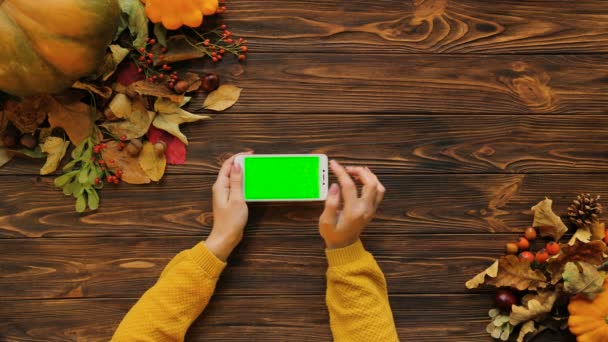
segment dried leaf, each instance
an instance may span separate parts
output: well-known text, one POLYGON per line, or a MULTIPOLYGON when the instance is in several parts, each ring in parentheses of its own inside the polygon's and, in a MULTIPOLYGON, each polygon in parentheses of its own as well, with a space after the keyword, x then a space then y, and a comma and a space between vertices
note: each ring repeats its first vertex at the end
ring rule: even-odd
POLYGON ((210 93, 205 100, 203 106, 206 109, 217 111, 222 111, 230 107, 236 103, 239 98, 242 89, 233 85, 221 85, 218 89, 210 93))
POLYGON ((46 175, 52 173, 56 171, 58 167, 60 162, 64 157, 70 142, 65 141, 61 138, 57 137, 48 137, 45 142, 41 147, 42 151, 48 154, 47 159, 40 171, 40 175, 46 175))
POLYGON ((67 104, 63 104, 50 97, 49 99, 49 112, 48 116, 51 127, 59 127, 63 128, 74 145, 78 145, 88 137, 91 135, 91 131, 94 125, 94 120, 92 117, 93 108, 81 102, 75 102, 67 104))
POLYGON ((157 115, 153 122, 154 127, 161 129, 179 138, 184 144, 188 145, 188 141, 185 135, 180 130, 179 125, 185 122, 193 122, 204 119, 210 119, 210 116, 197 115, 190 113, 180 108, 180 106, 166 99, 159 98, 155 103, 154 107, 158 114, 157 115))
POLYGON ((151 181, 142 168, 137 157, 133 157, 129 155, 126 149, 121 150, 119 142, 112 141, 107 143, 107 147, 102 151, 102 155, 105 160, 113 159, 116 167, 121 169, 123 173, 121 179, 125 182, 131 184, 147 184, 151 181))
POLYGON ((536 290, 547 286, 547 279, 541 270, 533 270, 529 261, 525 260, 519 260, 515 255, 509 255, 499 258, 499 267, 497 277, 486 279, 486 284, 498 287, 506 286, 514 288, 521 291, 524 290, 536 290))
POLYGON ((591 232, 591 239, 594 240, 600 240, 604 239, 606 230, 605 223, 596 221, 594 222, 593 222, 590 228, 591 232))
POLYGON ((145 46, 145 40, 148 36, 148 20, 146 15, 144 6, 140 0, 118 0, 121 11, 121 18, 115 40, 116 40, 127 27, 134 38, 133 45, 136 48, 145 46))
POLYGON ((185 164, 186 160, 186 145, 178 138, 164 131, 152 126, 148 133, 148 138, 150 142, 155 143, 159 141, 164 141, 167 146, 165 153, 166 159, 168 164, 172 164, 177 165, 185 164))
POLYGON ((188 86, 185 91, 185 93, 192 92, 197 90, 201 87, 202 81, 199 75, 194 73, 188 72, 179 80, 185 82, 189 85, 188 86))
POLYGON ((151 112, 146 109, 144 101, 141 97, 137 96, 131 102, 131 112, 123 112, 120 114, 128 115, 125 120, 112 122, 106 122, 101 126, 104 127, 114 135, 118 137, 125 135, 127 140, 138 138, 144 135, 148 130, 155 116, 155 112, 151 112))
POLYGON ((89 91, 99 96, 104 99, 108 99, 110 98, 112 94, 112 90, 110 87, 97 85, 95 84, 87 83, 79 81, 76 81, 73 85, 72 83, 72 88, 89 91))
POLYGON ((530 333, 533 333, 537 331, 534 320, 530 320, 530 321, 525 322, 522 326, 519 334, 517 338, 517 342, 523 342, 526 335, 530 333))
POLYGON ((498 272, 499 266, 499 262, 497 259, 492 265, 482 272, 478 274, 477 275, 466 282, 465 285, 468 289, 473 289, 478 287, 483 284, 484 284, 486 275, 489 277, 494 278, 496 277, 498 272))
POLYGON ((162 84, 145 81, 138 81, 130 84, 129 88, 133 91, 141 95, 151 96, 168 99, 173 102, 179 104, 184 101, 184 94, 177 94, 162 84))
POLYGON ((166 163, 166 159, 164 153, 159 155, 154 148, 154 144, 150 142, 146 142, 143 146, 138 158, 140 166, 149 178, 153 181, 159 181, 163 176, 165 171, 166 163))
POLYGON ((7 100, 4 106, 4 111, 7 119, 13 123, 17 129, 23 133, 31 133, 35 132, 39 125, 46 119, 48 110, 48 104, 50 96, 46 95, 26 97, 20 100, 22 101, 12 100, 7 100))
POLYGON ((109 46, 110 50, 104 58, 104 62, 101 64, 96 73, 92 79, 97 79, 99 78, 103 81, 107 81, 116 71, 119 64, 127 57, 129 53, 129 49, 121 47, 121 45, 113 44, 109 46))
POLYGON ((0 167, 1 167, 7 163, 13 158, 14 154, 3 147, 0 147, 0 167))
POLYGON ((565 266, 563 274, 564 284, 564 291, 570 294, 583 294, 590 299, 594 299, 597 294, 602 292, 603 290, 604 277, 601 275, 596 267, 586 262, 568 262, 565 266))
POLYGON ((153 31, 158 43, 163 47, 167 47, 167 29, 161 24, 163 23, 155 23, 153 31))
POLYGON ((577 229, 577 230, 570 240, 569 239, 568 245, 572 246, 577 242, 575 241, 580 241, 584 243, 587 243, 591 241, 592 233, 590 227, 591 226, 582 226, 577 229))
POLYGON ((554 213, 551 208, 552 206, 552 199, 546 198, 542 201, 541 201, 532 208, 534 215, 534 219, 533 226, 538 228, 541 236, 549 236, 557 241, 567 232, 567 228, 559 216, 554 213))
POLYGON ((124 94, 118 93, 111 101, 107 107, 113 116, 117 118, 125 119, 130 117, 132 112, 132 102, 128 96, 124 94))
MULTIPOLYGON (((116 72, 116 79, 119 84, 126 87, 135 82, 141 80, 145 80, 145 74, 138 72, 138 66, 133 62, 129 61, 121 64, 116 72)), ((112 88, 116 91, 124 93, 127 90, 121 90, 117 89, 117 84, 113 84, 112 88)), ((131 96, 135 95, 134 90, 133 93, 127 93, 131 96)))
POLYGON ((556 284, 561 279, 566 265, 569 262, 585 262, 597 266, 602 264, 604 254, 607 246, 601 241, 596 240, 588 243, 577 241, 571 246, 566 244, 560 244, 561 252, 557 256, 548 260, 547 270, 552 276, 551 283, 556 284))
POLYGON ((166 45, 167 49, 167 53, 161 53, 162 46, 156 45, 150 50, 155 56, 164 55, 162 59, 156 58, 154 60, 154 65, 168 64, 205 57, 206 53, 201 49, 194 46, 195 42, 189 41, 187 37, 183 35, 173 35, 167 39, 166 45))
POLYGON ((557 298, 560 292, 559 289, 554 291, 545 291, 541 292, 537 295, 527 295, 526 302, 523 306, 513 305, 509 321, 510 324, 515 325, 532 320, 538 321, 544 318, 549 313, 550 313, 557 298))

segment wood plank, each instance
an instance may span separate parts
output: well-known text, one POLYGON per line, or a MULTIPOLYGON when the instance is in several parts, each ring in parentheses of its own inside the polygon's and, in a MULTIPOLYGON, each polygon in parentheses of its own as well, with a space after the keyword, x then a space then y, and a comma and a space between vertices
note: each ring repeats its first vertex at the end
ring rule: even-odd
MULTIPOLYGON (((67 238, 11 240, 0 240, 0 248, 3 252, 3 263, 0 274, 0 298, 81 298, 104 297, 137 297, 154 284, 163 269, 170 259, 182 250, 190 248, 204 238, 200 237, 168 237, 164 238, 67 238)), ((364 236, 365 245, 376 257, 386 276, 391 293, 468 293, 464 286, 464 282, 490 265, 496 257, 502 255, 505 243, 514 240, 516 235, 432 235, 418 235, 364 236)), ((218 294, 235 295, 271 295, 322 294, 325 290, 325 273, 327 266, 320 237, 309 235, 261 235, 247 232, 245 239, 233 255, 218 287, 218 294)))
MULTIPOLYGON (((197 60, 189 63, 190 72, 213 71, 221 75, 225 83, 234 83, 244 89, 238 103, 230 109, 230 113, 337 113, 401 113, 492 114, 533 113, 606 114, 608 101, 605 95, 608 90, 608 55, 563 55, 529 56, 505 55, 496 56, 450 55, 349 55, 325 53, 321 54, 252 54, 246 66, 229 62, 202 66, 197 60)), ((193 108, 202 108, 203 94, 198 94, 192 101, 193 108)))
POLYGON ((515 0, 492 2, 480 0, 460 0, 456 1, 440 0, 412 1, 387 0, 372 2, 360 0, 321 2, 310 0, 299 0, 286 2, 275 0, 232 0, 229 5, 230 10, 225 17, 231 31, 248 39, 252 52, 296 52, 391 53, 480 53, 491 54, 508 53, 595 53, 608 51, 608 5, 601 1, 585 0, 573 2, 566 0, 528 0, 524 2, 515 0))
MULTIPOLYGON (((567 116, 555 115, 495 115, 481 116, 459 115, 350 115, 346 121, 342 115, 313 114, 296 116, 288 114, 218 114, 210 121, 185 126, 183 130, 189 137, 188 164, 168 167, 167 174, 216 174, 223 159, 230 153, 246 150, 253 150, 259 153, 324 153, 345 163, 367 165, 379 173, 407 172, 416 173, 586 173, 608 172, 608 116, 588 115, 567 116)), ((0 174, 37 174, 44 161, 20 157, 0 169, 0 174)))
MULTIPOLYGON (((229 297, 215 296, 203 314, 192 326, 186 337, 187 341, 302 341, 332 341, 323 296, 313 296, 229 297)), ((0 337, 6 341, 47 341, 52 340, 85 341, 108 341, 122 318, 135 301, 131 299, 99 299, 95 300, 56 300, 0 301, 0 337)), ((485 331, 485 326, 489 321, 487 315, 492 299, 486 295, 405 295, 390 297, 400 341, 493 341, 485 331)), ((564 337, 547 333, 535 340, 541 342, 558 342, 573 341, 572 336, 564 337)))
MULTIPOLYGON (((212 224, 210 189, 215 177, 172 175, 159 184, 140 186, 123 185, 105 188, 101 194, 101 209, 80 215, 74 212, 74 201, 55 188, 50 177, 35 177, 2 176, 3 195, 0 199, 0 237, 119 236, 205 235, 212 224)), ((475 233, 520 231, 530 224, 531 215, 529 208, 546 196, 552 197, 557 212, 563 212, 573 197, 580 192, 596 192, 606 198, 607 174, 585 175, 505 175, 495 174, 483 175, 472 174, 468 175, 385 175, 380 178, 388 189, 385 199, 369 229, 371 234, 420 233, 475 233)), ((251 234, 291 234, 295 231, 316 236, 316 225, 322 209, 322 203, 290 204, 250 204, 251 209, 248 230, 251 234)))

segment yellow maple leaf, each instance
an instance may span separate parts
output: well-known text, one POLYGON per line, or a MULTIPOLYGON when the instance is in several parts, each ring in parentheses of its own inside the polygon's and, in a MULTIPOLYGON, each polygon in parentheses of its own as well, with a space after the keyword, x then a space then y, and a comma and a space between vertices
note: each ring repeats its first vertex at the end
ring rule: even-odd
POLYGON ((211 119, 209 116, 193 114, 182 109, 180 105, 163 98, 158 98, 154 105, 155 110, 157 114, 152 124, 156 127, 169 133, 181 140, 184 144, 188 145, 188 139, 181 131, 179 125, 183 123, 199 121, 205 119, 211 119))

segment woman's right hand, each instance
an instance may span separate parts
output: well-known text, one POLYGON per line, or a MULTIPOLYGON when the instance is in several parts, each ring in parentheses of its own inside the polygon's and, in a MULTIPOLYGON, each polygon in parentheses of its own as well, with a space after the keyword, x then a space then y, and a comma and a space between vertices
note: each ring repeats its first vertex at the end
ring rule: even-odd
POLYGON ((330 163, 330 168, 337 178, 339 184, 332 184, 325 202, 325 209, 319 220, 319 229, 328 249, 335 249, 348 246, 358 241, 363 230, 373 218, 379 205, 384 197, 385 189, 373 172, 366 167, 344 167, 332 159, 330 163), (357 188, 351 176, 364 185, 360 196, 358 195, 357 188), (344 201, 343 210, 339 210, 342 196, 344 201))

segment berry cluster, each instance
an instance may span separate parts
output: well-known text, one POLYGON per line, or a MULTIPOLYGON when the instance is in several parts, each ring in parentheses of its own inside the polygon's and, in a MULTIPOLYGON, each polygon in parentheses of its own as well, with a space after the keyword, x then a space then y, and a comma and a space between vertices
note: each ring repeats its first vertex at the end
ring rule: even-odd
MULTIPOLYGON (((112 159, 104 160, 101 154, 104 149, 107 148, 107 144, 103 142, 98 144, 93 147, 93 152, 95 154, 91 157, 91 161, 97 164, 102 172, 102 178, 96 177, 95 180, 95 185, 101 185, 103 181, 103 177, 105 176, 105 181, 110 184, 119 184, 122 177, 123 171, 116 165, 116 161, 112 159)), ((124 135, 120 137, 119 147, 122 151, 126 146, 126 136, 124 135)))
POLYGON ((172 67, 167 64, 163 64, 160 71, 154 65, 154 59, 163 60, 165 56, 164 55, 168 50, 164 47, 161 48, 161 54, 156 55, 149 50, 157 43, 156 39, 146 38, 146 43, 144 47, 140 47, 132 57, 132 59, 138 68, 138 72, 143 74, 146 80, 152 82, 167 80, 168 83, 174 83, 177 79, 177 73, 172 71, 172 67))
POLYGON ((195 34, 202 41, 198 42, 193 42, 189 40, 190 45, 207 55, 214 62, 221 61, 226 53, 230 53, 236 56, 241 61, 245 61, 248 48, 245 44, 248 42, 241 37, 237 38, 233 38, 233 33, 229 31, 226 24, 223 24, 218 27, 209 31, 202 33, 196 30, 192 29, 195 34))
POLYGON ((507 243, 505 247, 506 254, 516 254, 520 252, 519 256, 520 260, 527 260, 531 263, 535 262, 539 265, 546 263, 550 256, 559 254, 560 250, 559 244, 554 241, 549 242, 544 246, 546 247, 539 250, 535 254, 530 251, 530 241, 535 240, 537 236, 536 228, 530 227, 525 229, 524 237, 520 237, 516 242, 507 243))

